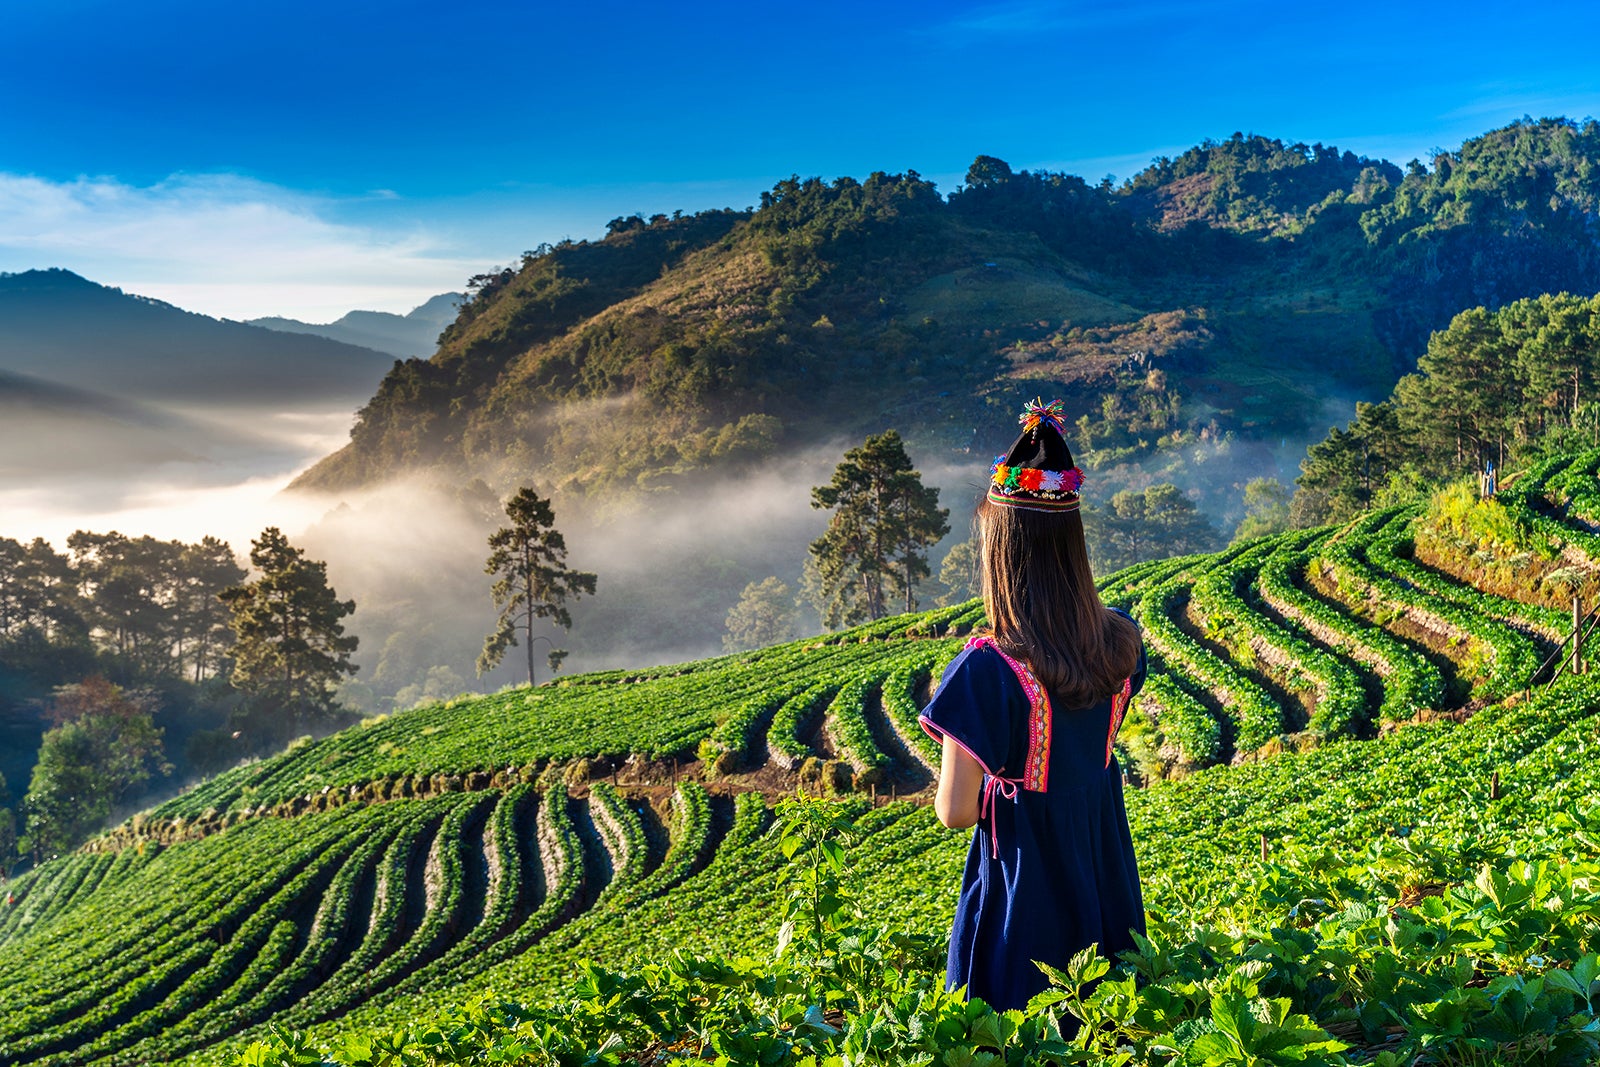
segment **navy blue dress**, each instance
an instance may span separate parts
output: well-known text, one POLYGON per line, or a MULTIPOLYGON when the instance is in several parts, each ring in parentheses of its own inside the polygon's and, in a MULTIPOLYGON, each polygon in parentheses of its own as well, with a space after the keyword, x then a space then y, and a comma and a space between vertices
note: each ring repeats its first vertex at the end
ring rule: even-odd
MULTIPOLYGON (((1051 693, 1047 789, 1042 793, 992 778, 1019 779, 1030 748, 1030 699, 1012 667, 993 646, 968 647, 950 664, 922 717, 924 728, 937 739, 947 735, 962 745, 985 768, 985 805, 969 851, 949 945, 946 984, 952 990, 966 985, 968 998, 980 998, 997 1010, 1024 1007, 1030 998, 1048 987, 1048 979, 1031 961, 1039 960, 1064 969, 1073 955, 1093 943, 1108 958, 1135 946, 1129 930, 1144 934, 1144 910, 1117 759, 1108 756, 1114 700, 1109 697, 1088 708, 1067 709, 1051 693)), ((1129 696, 1142 685, 1147 668, 1142 646, 1129 696)))

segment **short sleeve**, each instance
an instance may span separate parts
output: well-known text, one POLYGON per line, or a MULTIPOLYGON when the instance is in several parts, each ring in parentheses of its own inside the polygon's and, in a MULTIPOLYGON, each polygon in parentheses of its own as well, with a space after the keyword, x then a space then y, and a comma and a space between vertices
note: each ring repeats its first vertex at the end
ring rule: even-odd
POLYGON ((938 687, 919 719, 924 730, 941 744, 946 735, 972 755, 987 773, 993 774, 1005 768, 1010 754, 1012 726, 1017 717, 1019 703, 1025 703, 1025 695, 1010 668, 998 653, 979 647, 965 649, 946 669, 938 687))
MULTIPOLYGON (((1141 631, 1141 637, 1137 664, 1131 678, 1132 685, 1130 695, 1136 695, 1143 686, 1148 670, 1147 657, 1141 631)), ((1112 607, 1111 610, 1123 616, 1133 623, 1136 629, 1140 629, 1137 622, 1132 615, 1122 608, 1112 607)))

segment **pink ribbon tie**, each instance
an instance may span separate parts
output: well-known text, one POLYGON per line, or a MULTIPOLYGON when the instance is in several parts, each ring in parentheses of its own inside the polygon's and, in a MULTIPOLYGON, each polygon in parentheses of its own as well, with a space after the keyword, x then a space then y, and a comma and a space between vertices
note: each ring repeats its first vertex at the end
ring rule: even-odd
POLYGON ((1014 801, 1017 795, 1018 786, 1022 780, 989 775, 985 779, 980 805, 980 822, 986 815, 989 820, 992 852, 992 857, 998 858, 998 840, 997 836, 994 793, 998 792, 1001 796, 1014 801))

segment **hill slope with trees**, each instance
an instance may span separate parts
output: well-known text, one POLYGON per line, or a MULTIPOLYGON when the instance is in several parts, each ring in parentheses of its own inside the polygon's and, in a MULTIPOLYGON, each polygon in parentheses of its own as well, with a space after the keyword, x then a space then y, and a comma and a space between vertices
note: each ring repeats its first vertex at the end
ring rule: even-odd
POLYGON ((1549 118, 1513 123, 1408 169, 1334 149, 1239 134, 1155 163, 1119 187, 979 158, 948 197, 914 173, 781 181, 752 210, 613 219, 605 239, 533 249, 517 265, 481 275, 433 358, 399 363, 361 413, 349 445, 301 477, 301 488, 344 489, 419 469, 478 474, 501 486, 533 482, 564 493, 651 489, 745 469, 769 454, 897 427, 918 450, 987 452, 1000 445, 972 428, 1001 426, 1022 390, 1066 397, 1081 460, 1136 487, 1180 475, 1216 508, 1235 501, 1244 476, 1287 470, 1352 400, 1380 398, 1423 352, 1427 337, 1463 308, 1561 290, 1600 291, 1600 250, 1586 220, 1593 217, 1600 127, 1549 118))

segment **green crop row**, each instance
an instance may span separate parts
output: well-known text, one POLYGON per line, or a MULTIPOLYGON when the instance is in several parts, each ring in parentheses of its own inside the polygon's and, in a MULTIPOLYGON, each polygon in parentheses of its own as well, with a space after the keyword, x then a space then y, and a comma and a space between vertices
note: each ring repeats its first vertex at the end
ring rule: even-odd
POLYGON ((602 893, 604 897, 612 897, 630 889, 645 877, 651 861, 649 838, 639 814, 609 783, 597 782, 590 785, 589 802, 590 812, 597 829, 601 832, 604 845, 612 858, 612 874, 602 893))
POLYGON ((1309 676, 1320 692, 1308 727, 1322 738, 1340 738, 1354 735, 1367 722, 1366 696, 1359 677, 1349 664, 1261 614, 1238 593, 1240 582, 1248 582, 1257 575, 1262 562, 1258 554, 1250 554, 1202 575, 1193 586, 1193 599, 1205 615, 1217 624, 1239 626, 1251 643, 1260 642, 1276 653, 1286 673, 1309 676))
POLYGON ((1517 490, 1508 490, 1500 493, 1497 499, 1513 518, 1536 534, 1546 537, 1556 544, 1575 548, 1593 563, 1600 563, 1600 535, 1559 520, 1547 514, 1544 509, 1548 505, 1543 497, 1527 494, 1517 490))
POLYGON ((1600 449, 1581 454, 1555 478, 1549 480, 1537 488, 1517 485, 1523 493, 1537 491, 1547 496, 1558 495, 1565 499, 1566 513, 1592 526, 1600 521, 1600 478, 1596 475, 1600 467, 1600 449))
POLYGON ((796 695, 787 688, 780 688, 740 704, 712 733, 708 745, 702 747, 701 757, 710 763, 727 754, 719 769, 729 771, 749 766, 753 760, 758 742, 762 740, 774 714, 781 705, 796 695))
POLYGON ((347 816, 318 820, 308 829, 285 826, 277 820, 228 841, 214 839, 173 859, 175 896, 155 902, 129 884, 77 910, 49 931, 51 946, 78 959, 83 972, 63 971, 52 956, 10 964, 6 1014, 0 1018, 0 1063, 25 1055, 33 1058, 74 1046, 78 1035, 110 1030, 157 1007, 220 954, 274 896, 314 868, 323 854, 339 847, 352 820, 347 816), (259 845, 272 850, 269 864, 253 866, 240 861, 259 845), (222 863, 207 862, 208 857, 221 857, 222 863), (130 897, 141 906, 125 906, 130 897))
POLYGON ((80 854, 63 857, 41 869, 31 870, 5 887, 12 901, 0 917, 0 945, 15 933, 36 931, 43 926, 50 912, 57 909, 61 900, 61 887, 82 877, 89 857, 80 854))
POLYGON ((873 736, 866 718, 865 706, 873 691, 873 683, 869 678, 857 677, 845 683, 831 701, 825 714, 826 727, 841 757, 849 762, 858 786, 864 786, 876 783, 891 764, 890 758, 882 752, 873 736))
POLYGON ((942 757, 940 746, 920 727, 919 716, 921 709, 917 699, 919 691, 929 682, 934 654, 929 652, 903 662, 890 673, 883 683, 881 694, 884 711, 908 747, 929 766, 937 769, 942 757))
POLYGON ((1214 557, 1208 553, 1170 558, 1137 565, 1114 574, 1099 584, 1098 588, 1103 604, 1131 611, 1143 595, 1152 588, 1175 578, 1186 571, 1211 565, 1214 557), (1134 572, 1131 576, 1123 577, 1130 571, 1134 572))
POLYGON ((1500 599, 1474 590, 1471 594, 1479 600, 1476 608, 1459 601, 1451 601, 1411 587, 1384 574, 1346 541, 1327 543, 1320 551, 1320 559, 1332 567, 1339 584, 1382 604, 1396 606, 1425 619, 1430 616, 1472 639, 1489 654, 1488 670, 1480 682, 1484 693, 1492 698, 1522 689, 1540 661, 1533 643, 1523 635, 1492 619, 1500 599))
MULTIPOLYGON (((288 877, 272 885, 231 916, 239 924, 223 941, 211 943, 202 958, 187 954, 179 957, 178 966, 135 978, 125 986, 107 991, 88 1008, 46 1029, 31 1029, 27 1037, 7 1041, 0 1063, 26 1062, 73 1065, 122 1053, 141 1039, 157 1034, 208 1005, 219 1004, 224 1010, 268 982, 293 944, 293 931, 282 930, 283 914, 297 901, 316 896, 360 840, 344 831, 349 821, 324 827, 320 848, 302 850, 303 862, 284 869, 288 877)), ((189 940, 191 945, 205 946, 205 940, 189 940)))
POLYGON ((666 891, 683 879, 708 859, 710 849, 714 843, 712 834, 713 818, 710 799, 704 787, 695 782, 683 782, 678 785, 671 802, 673 818, 671 844, 661 862, 628 896, 628 900, 639 901, 666 891))
MULTIPOLYGON (((448 974, 461 966, 470 965, 483 949, 503 936, 515 921, 524 897, 525 845, 521 838, 520 817, 535 795, 536 786, 532 783, 519 783, 497 797, 490 793, 494 805, 482 833, 483 844, 493 850, 495 875, 487 877, 482 913, 465 934, 425 966, 411 970, 396 984, 398 988, 412 988, 425 985, 440 974, 448 974)), ((455 828, 448 819, 441 830, 441 837, 454 832, 455 828)), ((608 785, 596 783, 594 790, 610 790, 608 785)))
MULTIPOLYGON (((593 875, 585 860, 583 847, 569 810, 569 800, 565 787, 557 783, 545 790, 538 807, 538 829, 535 842, 523 842, 524 863, 538 875, 538 885, 518 904, 519 921, 503 936, 487 945, 464 965, 474 971, 517 956, 537 944, 577 909, 593 875)), ((447 988, 459 976, 441 971, 428 979, 434 987, 447 988)))
POLYGON ((1312 562, 1309 552, 1275 554, 1264 562, 1259 573, 1259 590, 1265 599, 1287 615, 1305 620, 1306 625, 1320 629, 1323 641, 1358 658, 1377 662, 1383 685, 1383 696, 1377 714, 1381 720, 1407 719, 1423 708, 1439 708, 1444 696, 1444 681, 1437 668, 1419 651, 1375 625, 1348 614, 1305 592, 1295 583, 1295 577, 1304 574, 1312 562))
POLYGON ((1137 698, 1138 706, 1156 723, 1167 742, 1176 747, 1184 764, 1190 767, 1205 767, 1214 764, 1221 758, 1223 750, 1223 728, 1214 715, 1165 670, 1158 653, 1152 651, 1148 654, 1150 671, 1137 698))
POLYGON ((1138 605, 1138 618, 1146 633, 1168 666, 1214 694, 1234 725, 1234 746, 1237 751, 1248 752, 1259 748, 1283 733, 1283 711, 1271 696, 1232 665, 1220 659, 1181 629, 1171 617, 1189 595, 1189 587, 1181 581, 1169 581, 1144 594, 1138 605))
POLYGON ((800 737, 814 726, 820 713, 842 683, 823 680, 816 683, 783 703, 775 713, 767 737, 769 758, 785 770, 794 770, 814 752, 800 737))
POLYGON ((1574 471, 1591 470, 1600 454, 1592 451, 1578 454, 1558 454, 1536 462, 1516 478, 1515 485, 1518 492, 1543 492, 1566 481, 1574 471))
POLYGON ((286 1025, 299 1025, 335 1014, 363 997, 366 974, 404 942, 408 912, 412 909, 414 888, 409 876, 415 858, 424 853, 451 805, 460 799, 455 797, 416 802, 401 802, 400 809, 392 814, 392 834, 376 866, 373 893, 366 933, 327 978, 277 1017, 286 1025))
POLYGON ((1409 558, 1415 547, 1410 531, 1414 516, 1403 515, 1369 539, 1364 548, 1367 560, 1373 567, 1402 584, 1475 611, 1486 612, 1499 619, 1519 621, 1552 636, 1562 633, 1568 626, 1562 612, 1508 598, 1485 594, 1468 585, 1439 574, 1409 558))

